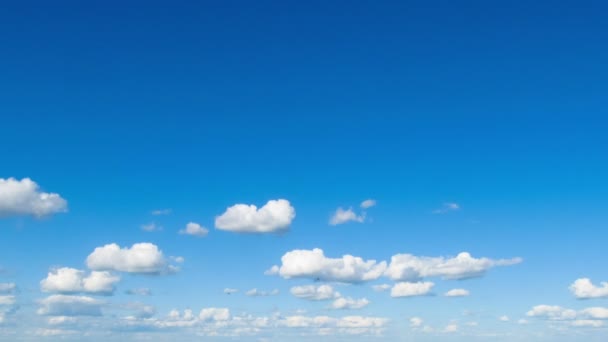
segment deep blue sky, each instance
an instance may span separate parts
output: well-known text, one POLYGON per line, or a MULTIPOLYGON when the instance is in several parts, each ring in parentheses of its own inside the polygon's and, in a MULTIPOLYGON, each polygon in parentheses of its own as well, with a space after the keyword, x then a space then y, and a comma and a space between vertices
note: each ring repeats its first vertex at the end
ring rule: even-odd
MULTIPOLYGON (((411 316, 442 317, 435 325, 446 325, 464 310, 483 311, 493 318, 483 329, 511 330, 493 319, 508 314, 514 322, 537 304, 554 304, 576 309, 603 304, 577 301, 567 289, 576 278, 589 277, 596 283, 607 281, 605 253, 608 194, 608 44, 608 6, 602 2, 508 1, 329 1, 187 2, 58 2, 0 5, 0 178, 31 178, 48 192, 56 192, 69 201, 69 212, 42 219, 11 217, 0 220, 0 265, 10 270, 12 278, 23 290, 22 316, 35 316, 35 301, 43 297, 37 285, 52 266, 84 267, 84 259, 95 247, 114 242, 126 247, 138 242, 154 242, 168 255, 183 255, 187 261, 178 275, 153 279, 125 276, 125 281, 144 283, 165 295, 149 298, 162 317, 171 309, 234 306, 244 311, 295 310, 300 303, 289 296, 290 281, 262 275, 289 250, 321 248, 332 258, 350 254, 368 259, 387 260, 395 253, 451 257, 462 251, 491 258, 523 257, 523 264, 493 270, 485 277, 451 287, 476 288, 464 304, 445 303, 441 298, 414 298, 404 310, 395 309, 394 300, 359 287, 355 288, 373 301, 364 314, 388 317, 403 324, 411 316), (235 203, 263 205, 270 199, 287 198, 298 212, 289 232, 278 236, 232 234, 213 229, 213 218, 235 203), (331 227, 326 223, 336 207, 355 207, 367 197, 378 200, 365 223, 331 227), (217 295, 224 287, 281 289, 281 297, 251 303, 217 295), (199 240, 176 234, 190 220, 211 229, 208 237, 199 240), (445 202, 457 202, 462 210, 444 215, 431 214, 445 202), (141 232, 140 225, 153 222, 165 227, 162 232, 141 232), (151 210, 171 207, 171 216, 150 217, 151 210)), ((606 331, 601 328, 588 336, 598 338, 606 331)), ((543 325, 521 331, 549 329, 543 325)))

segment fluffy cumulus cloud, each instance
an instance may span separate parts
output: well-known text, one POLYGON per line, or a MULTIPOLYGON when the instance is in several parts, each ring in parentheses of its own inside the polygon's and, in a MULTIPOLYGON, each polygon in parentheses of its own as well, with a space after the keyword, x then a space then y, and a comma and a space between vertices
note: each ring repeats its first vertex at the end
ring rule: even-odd
POLYGON ((203 227, 199 224, 194 222, 189 222, 184 229, 180 230, 179 233, 180 234, 190 235, 200 237, 205 237, 208 233, 208 229, 207 229, 203 227))
POLYGON ((368 305, 371 302, 365 298, 359 299, 355 299, 348 297, 341 297, 336 299, 331 303, 330 308, 333 309, 360 309, 368 305))
POLYGON ((67 212, 67 201, 58 194, 52 193, 42 192, 37 184, 29 178, 18 180, 14 178, 7 178, 9 179, 0 178, 0 217, 5 216, 28 215, 37 217, 41 217, 56 213, 67 212))
POLYGON ((168 264, 168 262, 157 246, 151 243, 139 243, 135 244, 130 248, 126 247, 122 248, 116 244, 112 243, 101 247, 97 247, 87 258, 86 263, 91 270, 102 271, 115 271, 131 273, 152 274, 162 274, 173 273, 177 271, 176 267, 168 264))
POLYGON ((391 297, 407 297, 429 295, 435 283, 429 282, 400 282, 393 286, 390 293, 391 297))
POLYGON ((582 299, 608 297, 608 282, 603 282, 598 286, 594 285, 589 278, 580 278, 570 285, 569 289, 577 298, 582 299))
POLYGON ((115 289, 115 285, 121 278, 106 271, 94 271, 88 274, 78 269, 64 267, 51 270, 45 279, 40 282, 40 287, 43 292, 70 293, 76 293, 81 292, 97 294, 112 294, 115 289))
POLYGON ((56 295, 52 295, 40 301, 40 307, 37 312, 41 315, 58 316, 102 316, 102 310, 103 302, 90 297, 84 296, 56 295))
POLYGON ((450 258, 440 257, 431 257, 417 256, 409 254, 398 254, 393 256, 386 272, 387 276, 394 280, 414 280, 429 277, 441 277, 445 279, 462 279, 481 276, 489 269, 498 266, 505 266, 512 265, 522 262, 521 258, 504 259, 496 260, 485 258, 474 258, 469 253, 463 252, 454 257, 450 258))
POLYGON ((266 205, 258 209, 255 205, 237 204, 228 208, 224 213, 215 219, 215 225, 217 229, 234 232, 249 233, 268 233, 284 231, 288 229, 291 223, 296 216, 295 209, 288 200, 282 199, 268 201, 266 205))
POLYGON ((343 224, 349 222, 357 222, 361 223, 365 221, 365 214, 358 215, 354 212, 352 208, 344 209, 340 207, 335 212, 330 219, 329 222, 330 225, 338 225, 343 224))
POLYGON ((537 305, 527 312, 527 316, 552 321, 558 321, 565 322, 574 327, 589 327, 596 328, 604 326, 604 321, 608 319, 608 308, 600 307, 591 307, 576 311, 576 310, 564 308, 559 306, 551 305, 537 305))
POLYGON ((286 253, 281 257, 282 266, 275 266, 266 272, 266 274, 277 274, 285 278, 310 278, 327 281, 334 281, 350 283, 354 283, 363 282, 376 279, 382 275, 386 269, 386 262, 376 262, 376 260, 363 260, 362 258, 349 255, 345 255, 340 258, 327 258, 324 254, 323 250, 317 248, 312 250, 294 250, 286 253))
POLYGON ((254 297, 261 297, 274 296, 279 294, 279 290, 278 289, 274 289, 270 291, 266 291, 257 289, 258 288, 254 288, 252 289, 251 289, 245 293, 247 296, 254 297))
POLYGON ((464 289, 452 289, 443 294, 447 297, 460 297, 469 296, 470 292, 468 290, 464 289))
POLYGON ((376 200, 372 199, 366 199, 368 200, 364 200, 360 205, 361 208, 366 209, 376 206, 377 202, 376 200))
POLYGON ((312 285, 306 285, 304 286, 295 286, 290 289, 291 294, 299 298, 316 301, 328 300, 340 297, 340 293, 334 290, 333 286, 327 285, 322 285, 318 286, 312 285))

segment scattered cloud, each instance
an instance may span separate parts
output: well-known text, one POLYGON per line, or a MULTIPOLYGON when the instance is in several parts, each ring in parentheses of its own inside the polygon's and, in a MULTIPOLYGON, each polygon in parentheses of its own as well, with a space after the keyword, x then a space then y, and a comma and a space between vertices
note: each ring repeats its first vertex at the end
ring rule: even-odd
POLYGON ((451 323, 453 324, 448 324, 444 329, 443 331, 446 333, 453 333, 458 331, 459 329, 458 325, 451 323))
POLYGON ((147 296, 148 296, 152 295, 152 291, 148 288, 133 288, 135 289, 130 289, 124 292, 128 295, 147 296))
POLYGON ((136 243, 130 248, 126 247, 122 249, 118 244, 112 243, 101 247, 97 247, 87 258, 86 263, 91 270, 102 271, 115 271, 131 273, 152 274, 167 274, 174 273, 178 270, 176 266, 169 265, 163 254, 156 245, 149 243, 136 243))
POLYGON ((296 215, 294 207, 290 205, 290 202, 284 199, 269 200, 266 205, 258 209, 255 205, 237 204, 228 208, 224 213, 215 219, 215 225, 217 229, 234 232, 249 233, 270 233, 284 231, 288 229, 296 215))
POLYGON ((442 205, 442 207, 433 211, 434 214, 445 214, 450 212, 457 211, 461 209, 460 205, 457 203, 451 202, 447 202, 442 205))
POLYGON ((68 210, 67 201, 58 194, 54 193, 48 193, 40 191, 38 184, 28 178, 23 178, 21 181, 14 178, 5 179, 0 177, 0 217, 28 215, 36 217, 43 217, 51 214, 65 212, 68 210))
POLYGON ((291 294, 299 298, 316 301, 327 300, 336 298, 340 297, 340 293, 334 290, 333 286, 327 285, 322 285, 318 286, 310 285, 303 286, 295 286, 290 289, 291 294))
POLYGON ((225 288, 223 291, 224 294, 228 294, 228 295, 236 293, 240 290, 237 289, 229 288, 225 288))
POLYGON ((377 292, 381 292, 389 290, 391 287, 391 285, 387 284, 381 284, 377 285, 374 285, 372 286, 373 290, 377 292))
POLYGON ((37 312, 39 315, 62 316, 101 316, 102 314, 101 307, 102 309, 103 302, 90 297, 82 296, 56 295, 52 295, 40 301, 40 307, 37 312))
POLYGON ((348 297, 341 297, 334 300, 331 305, 330 308, 335 309, 360 309, 366 306, 371 302, 365 298, 359 299, 355 299, 348 297))
POLYGON ((276 289, 269 291, 265 291, 259 290, 256 288, 254 288, 244 293, 248 296, 255 297, 259 297, 274 296, 279 294, 279 290, 277 289, 276 289))
POLYGON ((343 224, 349 222, 356 222, 363 223, 365 220, 365 213, 358 215, 354 212, 352 208, 344 209, 339 207, 332 216, 329 221, 329 224, 333 226, 343 224))
POLYGON ((391 290, 391 297, 404 297, 419 296, 428 295, 432 289, 435 283, 429 282, 401 282, 394 285, 391 290))
POLYGON ((537 305, 527 312, 527 316, 553 321, 570 321, 573 326, 593 326, 597 325, 596 323, 584 322, 582 321, 597 320, 604 320, 608 319, 608 308, 600 307, 591 307, 579 310, 578 311, 557 306, 547 305, 537 305), (580 321, 577 323, 573 323, 576 321, 580 321))
POLYGON ((153 222, 147 224, 141 225, 141 230, 148 232, 162 231, 163 229, 163 227, 153 222))
POLYGON ((15 283, 0 283, 0 294, 10 294, 16 292, 17 288, 15 283))
POLYGON ((511 320, 510 319, 508 316, 504 315, 502 316, 501 317, 500 315, 499 320, 503 322, 507 322, 511 320))
POLYGON ((87 274, 84 271, 72 268, 63 267, 61 268, 53 269, 48 273, 47 277, 40 282, 40 287, 43 292, 68 293, 79 293, 79 292, 95 294, 103 294, 108 295, 113 293, 115 289, 115 284, 120 281, 120 277, 113 275, 109 272, 105 271, 94 271, 87 274))
POLYGON ((521 258, 504 259, 496 260, 485 258, 473 258, 468 252, 463 252, 452 258, 438 257, 421 257, 408 254, 398 254, 393 256, 386 272, 387 276, 394 280, 415 280, 428 277, 441 277, 445 279, 462 279, 476 277, 483 275, 488 269, 498 266, 507 266, 517 264, 523 261, 521 258))
POLYGON ((285 278, 309 278, 327 281, 334 281, 350 283, 354 283, 363 282, 376 279, 382 275, 386 269, 386 262, 379 263, 374 260, 363 260, 362 258, 349 255, 345 255, 340 258, 329 258, 325 257, 323 250, 316 248, 312 250, 295 250, 285 253, 281 259, 282 265, 273 267, 265 273, 268 274, 277 274, 285 278))
POLYGON ((194 222, 190 222, 186 225, 185 229, 180 230, 179 233, 180 234, 190 235, 199 237, 203 237, 207 236, 209 230, 194 222))
POLYGON ((366 199, 368 200, 364 200, 360 205, 361 208, 366 209, 376 206, 377 202, 376 200, 372 199, 366 199))
POLYGON ((4 295, 0 296, 0 306, 7 306, 14 305, 16 302, 16 297, 12 295, 4 295))
POLYGON ((413 317, 409 319, 410 325, 411 328, 416 328, 421 327, 423 323, 423 319, 422 319, 418 317, 413 317))
POLYGON ((172 213, 172 209, 156 209, 158 210, 153 210, 151 213, 151 215, 157 216, 164 215, 168 215, 172 213))
POLYGON ((451 289, 444 294, 444 296, 449 297, 460 297, 469 296, 470 292, 468 290, 464 289, 451 289))
POLYGON ((594 285, 589 278, 580 278, 575 281, 571 284, 569 288, 572 293, 579 299, 586 299, 595 298, 608 297, 608 282, 601 282, 599 286, 594 285))

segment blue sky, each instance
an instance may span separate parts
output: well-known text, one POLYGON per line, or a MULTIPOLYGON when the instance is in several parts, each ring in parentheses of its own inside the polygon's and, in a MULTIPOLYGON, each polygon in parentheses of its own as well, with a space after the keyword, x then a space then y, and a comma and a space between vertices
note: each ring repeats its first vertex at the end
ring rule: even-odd
POLYGON ((361 340, 546 341, 603 340, 608 333, 608 276, 605 263, 608 182, 607 135, 608 26, 602 2, 432 2, 288 1, 171 3, 149 2, 86 4, 68 1, 57 4, 4 4, 0 13, 0 258, 0 341, 69 340, 104 341, 159 340, 330 341, 361 340), (458 298, 444 295, 452 289, 460 289, 458 298))

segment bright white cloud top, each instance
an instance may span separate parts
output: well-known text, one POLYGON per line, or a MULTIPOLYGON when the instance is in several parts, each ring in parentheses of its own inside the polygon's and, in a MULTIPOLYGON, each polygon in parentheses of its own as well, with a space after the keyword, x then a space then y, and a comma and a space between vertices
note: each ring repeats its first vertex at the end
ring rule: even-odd
POLYGON ((431 291, 435 284, 432 282, 400 282, 393 286, 390 293, 391 297, 407 297, 428 295, 431 291))
POLYGON ((258 209, 256 205, 237 204, 230 207, 222 214, 215 219, 215 225, 217 229, 234 232, 247 233, 270 233, 284 231, 288 229, 296 215, 295 209, 288 200, 282 199, 268 201, 263 207, 258 209))
POLYGON ((80 292, 96 294, 111 294, 115 291, 115 286, 121 278, 106 271, 94 271, 87 275, 84 271, 72 268, 64 267, 56 269, 50 271, 45 279, 40 282, 40 287, 43 292, 68 293, 76 293, 80 292))
POLYGON ((376 279, 382 275, 386 269, 386 262, 379 263, 375 260, 365 260, 361 258, 350 255, 345 255, 340 258, 327 258, 324 254, 323 250, 316 248, 312 250, 295 250, 285 253, 281 259, 283 265, 272 267, 266 274, 277 274, 284 278, 310 278, 328 281, 334 281, 350 283, 354 283, 363 282, 376 279))
POLYGON ((178 234, 186 235, 190 235, 198 237, 204 237, 208 235, 209 230, 203 227, 199 224, 194 222, 189 222, 184 229, 180 230, 178 234))
POLYGON ((594 285, 589 278, 580 278, 575 281, 571 284, 569 288, 572 293, 577 297, 575 298, 584 299, 597 298, 608 297, 608 282, 601 282, 599 286, 594 285))
POLYGON ((151 243, 139 243, 135 244, 130 248, 126 247, 122 248, 116 244, 112 243, 101 247, 97 247, 86 259, 86 264, 91 270, 102 271, 115 271, 131 273, 154 274, 165 274, 177 272, 178 268, 169 264, 167 260, 157 246, 151 243))
POLYGON ((42 192, 37 183, 28 178, 23 178, 21 181, 14 178, 5 179, 0 177, 0 217, 7 216, 11 216, 28 215, 36 217, 42 217, 57 213, 66 212, 68 208, 66 200, 56 193, 52 193, 42 192))
POLYGON ((449 297, 462 297, 469 296, 470 294, 469 290, 457 288, 459 289, 452 289, 448 291, 444 294, 444 296, 449 297))
POLYGON ((514 265, 522 262, 522 258, 503 259, 495 260, 487 258, 474 258, 468 252, 463 252, 454 257, 450 258, 442 257, 433 257, 417 256, 409 254, 398 254, 393 256, 386 272, 387 276, 394 280, 415 280, 430 277, 441 277, 445 279, 463 279, 482 276, 486 272, 493 267, 514 265))

